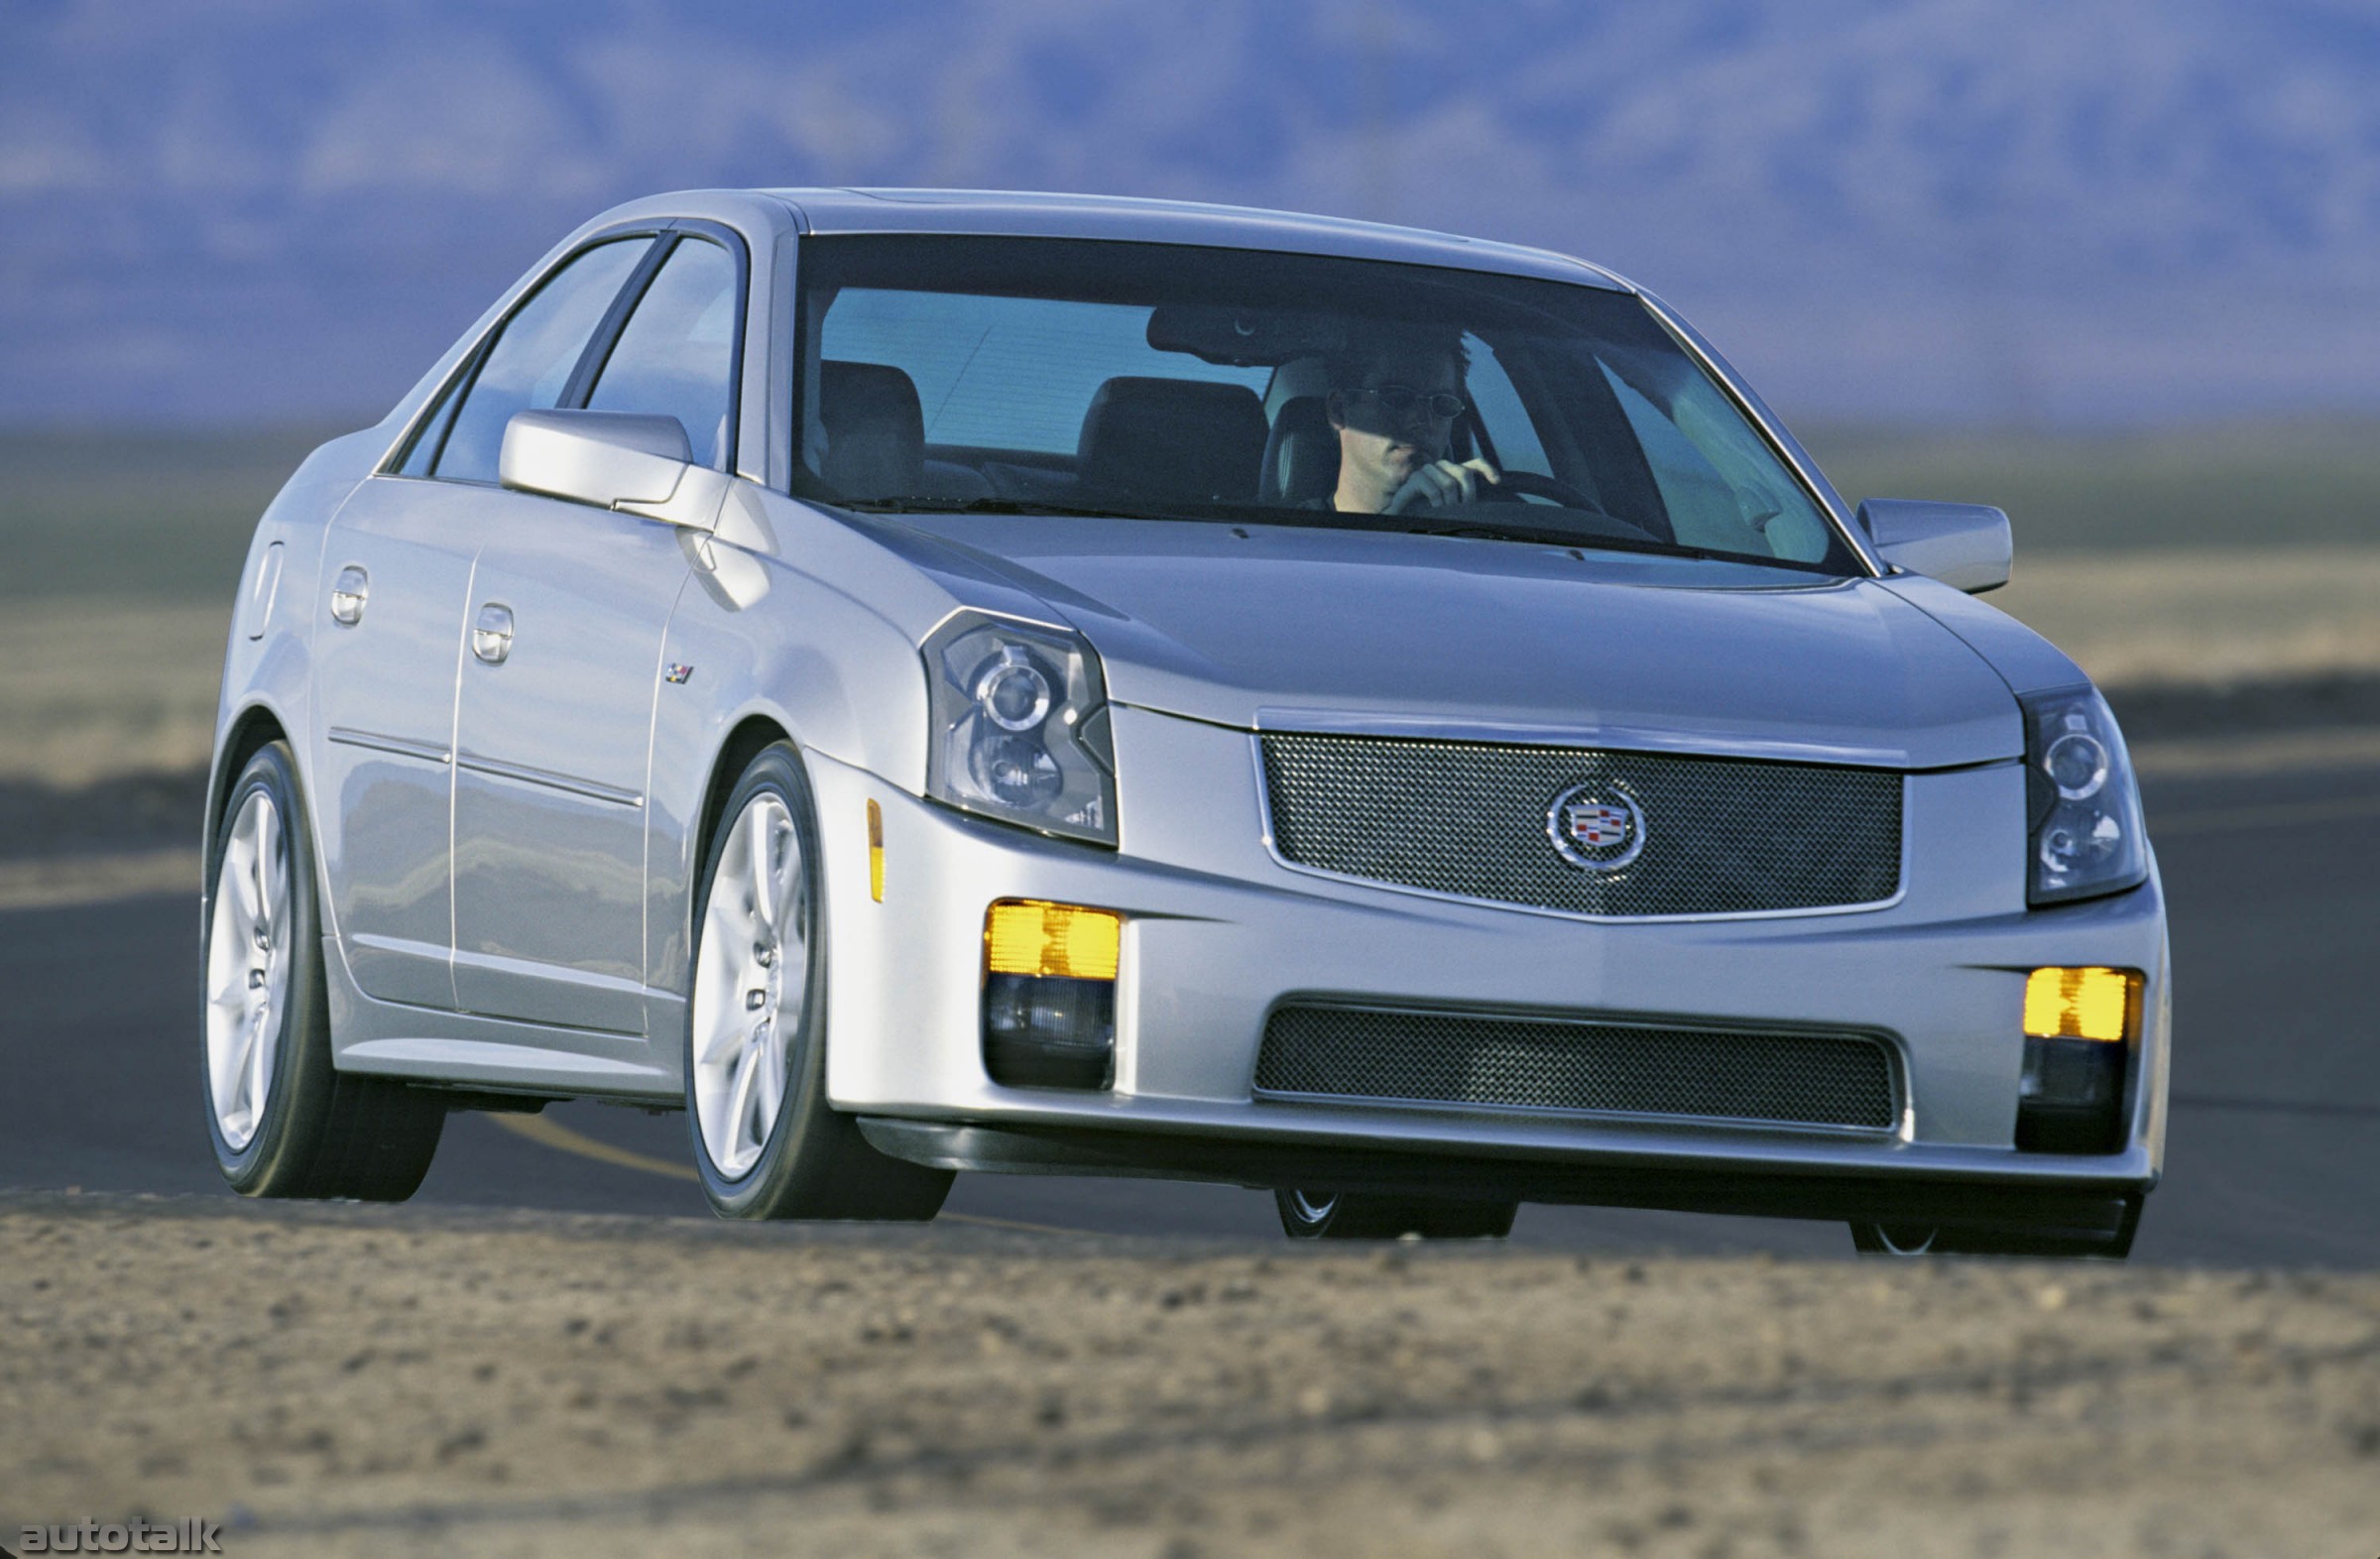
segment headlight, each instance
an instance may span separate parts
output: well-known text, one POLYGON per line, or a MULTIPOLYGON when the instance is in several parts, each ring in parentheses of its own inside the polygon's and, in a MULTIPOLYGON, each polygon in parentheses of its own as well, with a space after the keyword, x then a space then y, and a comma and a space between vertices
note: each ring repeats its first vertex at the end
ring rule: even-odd
POLYGON ((927 784, 929 794, 958 807, 1041 831, 1113 845, 1117 842, 1113 753, 1101 664, 1087 642, 1064 630, 962 611, 941 626, 924 645, 932 725, 927 784))
POLYGON ((2126 891, 2146 880, 2148 860, 2139 794, 2119 730, 2105 702, 2095 690, 2086 687, 2021 698, 2027 728, 2027 784, 2030 856, 2029 902, 2035 905, 2126 891))

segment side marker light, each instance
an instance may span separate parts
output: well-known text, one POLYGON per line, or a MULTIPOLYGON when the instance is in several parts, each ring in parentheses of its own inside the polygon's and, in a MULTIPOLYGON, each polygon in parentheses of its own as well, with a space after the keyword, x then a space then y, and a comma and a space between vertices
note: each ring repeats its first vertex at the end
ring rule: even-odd
POLYGON ((883 815, 880 803, 871 798, 867 803, 867 822, 872 899, 883 903, 885 895, 885 857, 883 815))

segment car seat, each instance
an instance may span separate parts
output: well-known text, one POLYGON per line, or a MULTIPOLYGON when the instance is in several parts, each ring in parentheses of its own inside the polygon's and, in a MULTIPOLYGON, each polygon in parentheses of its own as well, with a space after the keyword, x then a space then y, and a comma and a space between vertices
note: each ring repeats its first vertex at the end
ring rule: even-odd
POLYGON ((1127 499, 1139 501, 1251 502, 1268 431, 1260 399, 1246 385, 1120 375, 1103 383, 1088 408, 1078 442, 1078 500, 1127 499))

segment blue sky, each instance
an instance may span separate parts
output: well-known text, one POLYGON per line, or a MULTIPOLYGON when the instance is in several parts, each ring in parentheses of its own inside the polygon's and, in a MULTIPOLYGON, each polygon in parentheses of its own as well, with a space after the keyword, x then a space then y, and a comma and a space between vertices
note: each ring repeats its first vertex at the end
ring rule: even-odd
POLYGON ((929 183, 1145 193, 1377 217, 1570 250, 1628 273, 1682 306, 1791 418, 2058 425, 2380 411, 2380 6, 2328 0, 1670 0, 1648 3, 1203 0, 1195 5, 1076 0, 886 0, 862 6, 640 0, 8 0, 0 6, 0 422, 372 420, 510 279, 569 227, 614 201, 659 189, 712 184, 929 183))

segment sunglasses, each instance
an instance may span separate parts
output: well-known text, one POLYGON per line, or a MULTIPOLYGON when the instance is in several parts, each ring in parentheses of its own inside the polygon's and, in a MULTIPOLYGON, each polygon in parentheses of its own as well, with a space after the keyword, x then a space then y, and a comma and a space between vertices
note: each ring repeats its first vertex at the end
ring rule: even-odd
POLYGON ((1432 416, 1440 420, 1452 420, 1466 413, 1467 403, 1451 393, 1425 393, 1412 387, 1398 384, 1386 384, 1375 388, 1358 388, 1344 393, 1371 397, 1391 416, 1403 417, 1418 404, 1425 404, 1432 416))

